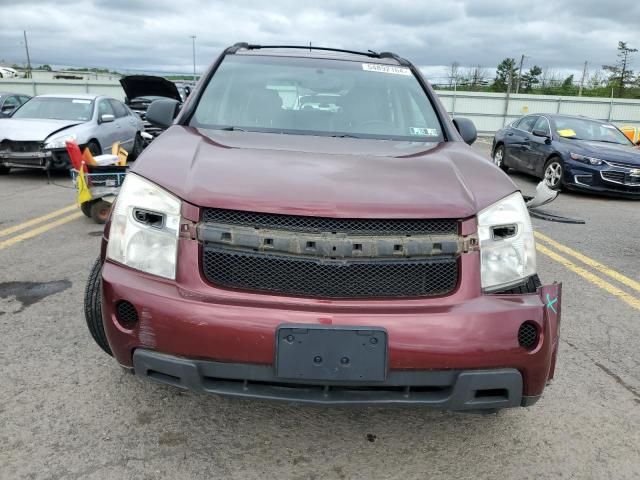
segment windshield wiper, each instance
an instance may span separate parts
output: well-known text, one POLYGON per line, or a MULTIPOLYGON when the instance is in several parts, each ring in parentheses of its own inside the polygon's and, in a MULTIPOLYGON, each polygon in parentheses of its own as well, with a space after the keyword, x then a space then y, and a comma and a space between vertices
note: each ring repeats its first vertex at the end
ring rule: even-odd
POLYGON ((226 131, 239 131, 246 132, 248 131, 244 129, 239 127, 231 126, 227 126, 229 127, 224 127, 219 130, 226 131))
POLYGON ((594 139, 593 141, 605 143, 609 143, 619 145, 625 145, 619 142, 609 140, 599 139, 594 139))
POLYGON ((359 136, 348 134, 334 134, 336 135, 331 135, 332 138, 350 138, 360 139, 364 138, 359 136))

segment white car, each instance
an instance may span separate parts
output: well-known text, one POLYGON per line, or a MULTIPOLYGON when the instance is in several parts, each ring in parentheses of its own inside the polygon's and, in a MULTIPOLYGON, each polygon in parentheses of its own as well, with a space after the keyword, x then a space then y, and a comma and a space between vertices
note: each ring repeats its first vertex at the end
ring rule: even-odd
POLYGON ((132 160, 138 156, 144 147, 142 135, 144 128, 142 120, 120 101, 105 96, 88 94, 72 95, 40 95, 31 99, 15 111, 10 118, 4 119, 0 122, 0 174, 7 174, 12 167, 25 168, 58 169, 68 168, 70 164, 65 142, 72 139, 81 147, 87 147, 94 156, 111 152, 112 143, 119 142, 124 149, 128 151, 132 160))
POLYGON ((0 78, 17 78, 18 74, 16 70, 12 68, 8 67, 0 67, 0 78))

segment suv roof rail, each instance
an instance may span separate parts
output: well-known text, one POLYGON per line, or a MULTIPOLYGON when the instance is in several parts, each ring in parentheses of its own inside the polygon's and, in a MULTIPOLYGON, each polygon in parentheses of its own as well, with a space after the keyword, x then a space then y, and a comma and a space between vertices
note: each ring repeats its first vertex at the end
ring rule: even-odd
POLYGON ((377 56, 380 58, 391 58, 395 60, 402 65, 406 66, 410 66, 411 64, 409 61, 392 52, 382 52, 377 56))
POLYGON ((239 42, 227 49, 227 53, 235 53, 241 49, 252 50, 267 49, 297 49, 304 50, 308 49, 310 51, 314 50, 346 53, 364 56, 371 58, 390 58, 395 60, 402 65, 410 66, 410 62, 403 58, 391 52, 385 52, 379 53, 372 50, 365 51, 367 52, 345 49, 324 47, 320 47, 309 45, 267 45, 251 44, 244 42, 239 42))

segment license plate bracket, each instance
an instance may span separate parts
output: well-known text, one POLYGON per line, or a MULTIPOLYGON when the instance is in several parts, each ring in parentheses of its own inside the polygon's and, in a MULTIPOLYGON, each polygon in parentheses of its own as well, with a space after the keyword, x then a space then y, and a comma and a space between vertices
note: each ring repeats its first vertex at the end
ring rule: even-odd
POLYGON ((378 327, 348 327, 328 325, 295 325, 285 324, 277 328, 276 335, 276 377, 309 381, 368 382, 385 380, 387 371, 387 331, 378 327))

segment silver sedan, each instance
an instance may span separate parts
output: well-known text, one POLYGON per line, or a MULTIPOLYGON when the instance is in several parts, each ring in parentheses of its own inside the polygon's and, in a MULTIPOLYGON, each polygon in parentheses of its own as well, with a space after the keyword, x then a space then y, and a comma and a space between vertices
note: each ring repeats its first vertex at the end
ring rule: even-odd
POLYGON ((98 95, 83 94, 79 95, 41 95, 33 98, 16 110, 11 117, 0 122, 0 174, 7 174, 12 167, 51 169, 68 168, 70 164, 65 144, 66 140, 74 140, 82 147, 86 146, 95 155, 110 153, 112 144, 118 141, 130 154, 130 158, 135 159, 142 151, 144 144, 141 134, 144 129, 143 122, 126 105, 115 99, 98 95))

